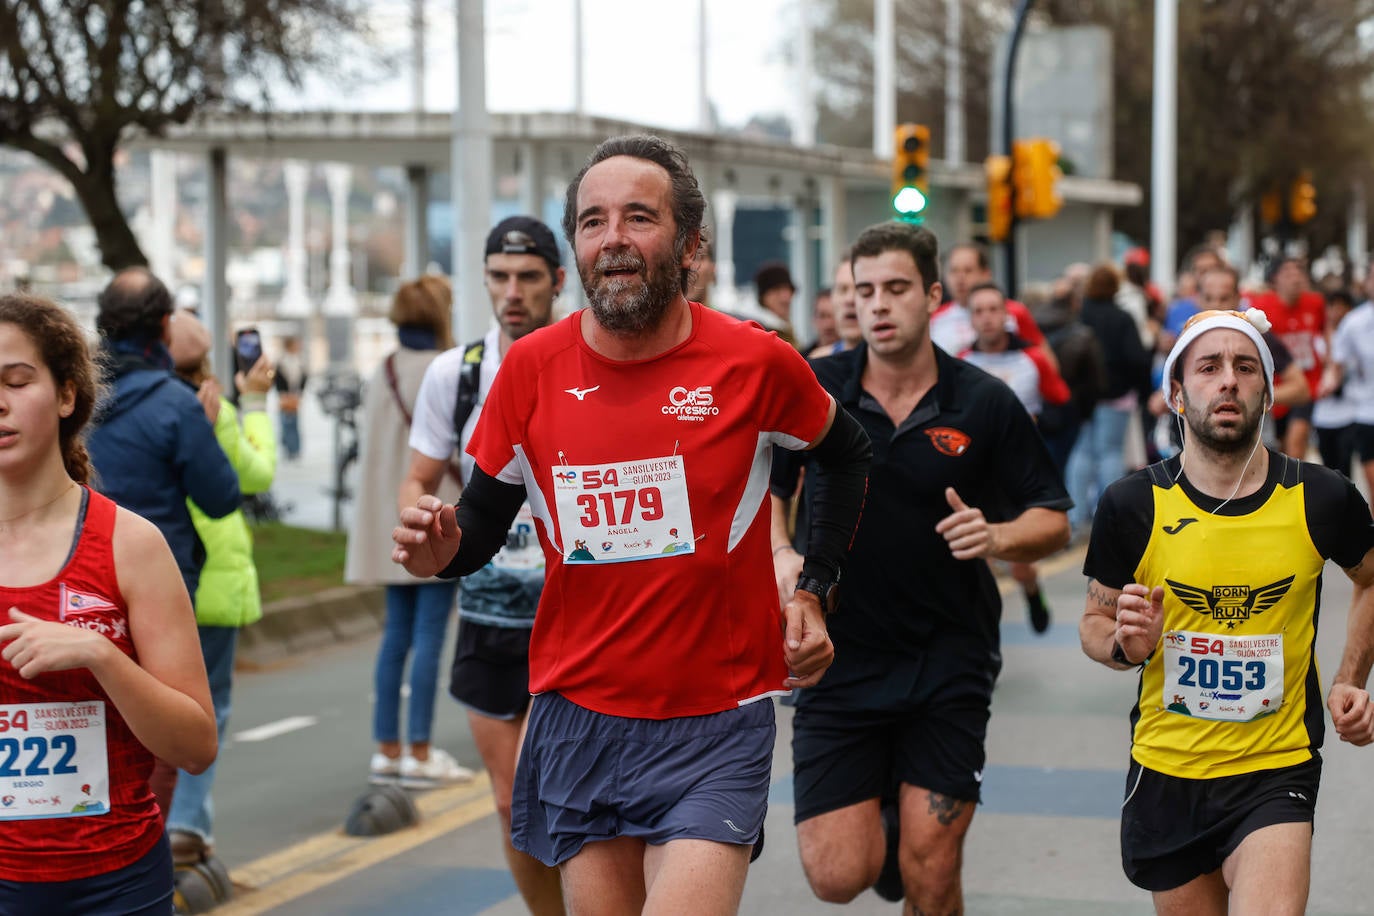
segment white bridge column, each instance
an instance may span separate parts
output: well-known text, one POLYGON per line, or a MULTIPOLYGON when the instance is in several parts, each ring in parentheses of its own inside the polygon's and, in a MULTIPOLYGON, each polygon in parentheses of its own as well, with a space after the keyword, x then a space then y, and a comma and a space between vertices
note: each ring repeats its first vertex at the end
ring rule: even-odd
POLYGON ((348 244, 348 198, 351 185, 351 166, 341 163, 327 163, 325 167, 325 175, 331 199, 332 228, 332 241, 329 262, 330 279, 323 306, 330 365, 349 364, 353 354, 353 327, 358 308, 357 298, 351 280, 351 256, 348 244))
POLYGON ((311 314, 312 309, 307 282, 307 255, 305 237, 305 204, 312 166, 306 160, 286 160, 283 165, 283 179, 286 187, 288 208, 288 229, 285 258, 286 275, 282 297, 277 306, 277 316, 284 318, 305 318, 311 314))

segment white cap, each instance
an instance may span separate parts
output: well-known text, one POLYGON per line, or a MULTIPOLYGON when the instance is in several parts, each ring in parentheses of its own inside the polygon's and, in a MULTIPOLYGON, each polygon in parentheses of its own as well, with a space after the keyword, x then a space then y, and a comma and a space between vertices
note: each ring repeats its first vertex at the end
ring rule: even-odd
POLYGON ((1209 331, 1217 329, 1231 329, 1246 334, 1256 345, 1262 363, 1270 406, 1274 399, 1274 367, 1272 354, 1262 335, 1272 326, 1262 309, 1252 307, 1243 312, 1224 310, 1212 310, 1202 311, 1190 318, 1165 360, 1161 388, 1166 401, 1170 398, 1174 363, 1193 341, 1209 331))

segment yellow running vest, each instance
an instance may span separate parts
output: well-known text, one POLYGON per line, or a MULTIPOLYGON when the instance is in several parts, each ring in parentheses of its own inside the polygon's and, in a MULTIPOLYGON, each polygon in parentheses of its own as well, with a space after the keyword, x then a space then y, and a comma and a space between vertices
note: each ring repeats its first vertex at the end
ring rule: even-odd
POLYGON ((1244 516, 1211 516, 1192 502, 1181 487, 1152 485, 1155 524, 1133 581, 1164 588, 1164 636, 1142 671, 1131 755, 1143 766, 1182 778, 1213 778, 1293 765, 1312 758, 1311 741, 1305 719, 1310 709, 1321 715, 1321 691, 1315 653, 1315 611, 1324 561, 1313 542, 1306 523, 1303 483, 1287 486, 1287 474, 1260 508, 1244 516))

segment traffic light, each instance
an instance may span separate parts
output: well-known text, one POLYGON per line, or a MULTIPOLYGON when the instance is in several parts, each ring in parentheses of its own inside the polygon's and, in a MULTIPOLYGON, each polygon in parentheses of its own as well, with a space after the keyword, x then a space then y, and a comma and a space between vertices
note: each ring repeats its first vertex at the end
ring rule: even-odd
POLYGON ((1062 174, 1059 164, 1060 149, 1058 144, 1046 139, 1017 140, 1013 144, 1013 180, 1015 184, 1015 203, 1016 217, 1024 219, 1050 219, 1058 213, 1063 203, 1057 186, 1062 174))
POLYGON ((894 135, 894 150, 892 170, 892 206, 898 218, 912 222, 921 222, 929 204, 929 128, 925 125, 908 123, 897 126, 894 135))
POLYGON ((1271 189, 1262 194, 1259 201, 1259 206, 1261 221, 1268 226, 1277 226, 1284 218, 1284 203, 1279 192, 1271 189))
POLYGON ((1301 226, 1314 218, 1317 212, 1316 199, 1316 190, 1312 182, 1312 178, 1309 172, 1304 171, 1291 183, 1288 201, 1288 218, 1295 225, 1301 226))
POLYGON ((985 160, 985 171, 987 186, 987 217, 988 237, 990 241, 999 242, 1006 240, 1010 233, 1012 221, 1011 186, 1012 158, 1004 155, 992 155, 985 160))

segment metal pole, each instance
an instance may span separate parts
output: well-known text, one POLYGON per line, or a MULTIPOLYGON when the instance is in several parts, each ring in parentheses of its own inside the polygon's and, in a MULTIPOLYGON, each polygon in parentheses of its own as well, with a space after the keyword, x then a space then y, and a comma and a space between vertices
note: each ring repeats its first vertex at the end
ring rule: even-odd
POLYGON ((1177 0, 1155 0, 1153 129, 1152 133, 1151 278, 1161 290, 1172 291, 1175 275, 1177 211, 1176 167, 1177 163, 1177 0))
POLYGON ((573 39, 574 47, 573 80, 574 112, 579 115, 585 114, 585 94, 583 74, 583 54, 584 48, 583 25, 583 13, 581 0, 573 0, 573 39))
POLYGON ((210 332, 212 344, 210 352, 212 369, 229 392, 233 390, 234 366, 223 349, 228 337, 228 293, 226 279, 227 249, 227 162, 225 149, 217 147, 209 150, 207 157, 207 192, 204 254, 205 262, 202 296, 202 320, 210 332))
MULTIPOLYGON (((1035 0, 1019 0, 1012 29, 1007 38, 1002 57, 1002 103, 995 116, 1000 113, 1000 131, 994 130, 994 136, 1001 136, 1001 154, 1012 156, 1015 114, 1014 95, 1015 67, 1016 57, 1027 16, 1035 0)), ((1011 209, 1010 229, 1003 247, 1004 256, 1003 273, 1008 297, 1016 297, 1018 287, 1018 265, 1016 247, 1016 234, 1017 226, 1015 196, 1015 184, 1013 179, 1010 186, 1009 198, 1011 209)))
POLYGON ((412 110, 416 113, 423 113, 425 104, 425 25, 424 0, 412 0, 411 22, 412 36, 412 110))
POLYGON ((946 0, 946 37, 945 62, 946 66, 945 97, 946 119, 945 130, 945 160, 950 165, 962 165, 965 155, 964 103, 962 81, 962 47, 961 43, 962 21, 962 0, 946 0))
POLYGON ((797 27, 798 49, 796 73, 796 144, 802 147, 814 147, 816 140, 816 116, 813 83, 813 65, 814 39, 812 23, 812 5, 810 0, 797 0, 797 27))
POLYGON ((895 22, 893 0, 874 0, 874 41, 873 150, 876 157, 887 160, 892 157, 891 145, 896 123, 895 64, 895 22))
POLYGON ((1368 244, 1365 188, 1362 181, 1357 180, 1352 183, 1348 207, 1347 230, 1347 254, 1351 269, 1351 282, 1356 285, 1363 285, 1368 264, 1368 244))
POLYGON ((713 128, 707 79, 708 43, 706 0, 698 0, 698 46, 697 75, 698 79, 697 96, 697 126, 702 133, 710 133, 713 128))
POLYGON ((455 278, 455 340, 471 340, 480 335, 491 321, 481 265, 484 240, 488 230, 492 206, 493 161, 492 134, 485 93, 485 48, 483 0, 458 0, 458 109, 455 113, 451 155, 454 226, 453 253, 453 274, 455 278))

